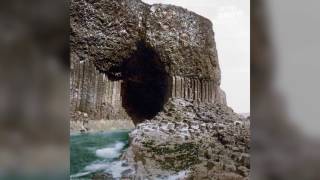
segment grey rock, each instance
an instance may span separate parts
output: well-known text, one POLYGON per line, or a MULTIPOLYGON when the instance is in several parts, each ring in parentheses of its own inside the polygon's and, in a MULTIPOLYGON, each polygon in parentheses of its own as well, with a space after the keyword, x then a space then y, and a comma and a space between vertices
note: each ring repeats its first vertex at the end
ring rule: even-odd
POLYGON ((249 123, 245 123, 240 129, 234 121, 240 121, 239 117, 232 109, 227 106, 226 95, 220 87, 221 76, 212 24, 208 19, 178 6, 157 4, 153 5, 146 4, 139 0, 100 0, 96 1, 78 0, 71 0, 70 7, 70 23, 71 29, 70 42, 71 60, 70 91, 72 119, 82 120, 87 119, 132 119, 137 126, 130 134, 130 146, 122 158, 134 172, 130 179, 138 179, 143 177, 151 179, 161 176, 167 177, 178 172, 187 172, 184 178, 199 177, 210 174, 210 178, 221 179, 222 174, 236 175, 242 177, 248 177, 248 157, 250 137, 249 123), (232 146, 237 146, 244 154, 232 151, 232 146), (77 111, 86 112, 86 116, 78 115, 77 111))
MULTIPOLYGON (((125 84, 119 80, 129 80, 133 82, 141 82, 141 73, 136 74, 128 73, 130 66, 125 66, 130 62, 134 62, 138 59, 147 60, 143 57, 142 53, 149 52, 161 68, 168 82, 173 87, 166 90, 167 96, 175 98, 182 98, 192 100, 188 102, 180 102, 182 107, 191 108, 194 103, 211 103, 215 102, 226 104, 224 92, 219 88, 221 76, 212 24, 208 19, 197 14, 180 7, 160 4, 150 5, 138 0, 101 0, 97 1, 71 0, 70 7, 70 25, 71 29, 70 38, 71 69, 70 78, 70 90, 71 112, 81 111, 86 113, 90 119, 132 119, 138 124, 144 118, 131 116, 137 116, 130 107, 126 107, 126 95, 123 91, 125 84)), ((195 116, 195 114, 186 114, 186 116, 195 116)), ((175 116, 176 120, 183 118, 175 116)), ((167 116, 174 116, 175 112, 167 116)))
MULTIPOLYGON (((143 134, 143 129, 149 129, 150 126, 157 126, 160 128, 166 124, 158 122, 152 119, 139 124, 140 129, 136 129, 130 136, 130 146, 128 150, 130 156, 125 156, 124 160, 137 159, 147 163, 142 165, 141 169, 149 175, 174 171, 180 171, 189 170, 189 177, 200 175, 202 171, 209 172, 214 177, 218 179, 222 172, 227 174, 231 173, 234 176, 243 178, 248 177, 250 164, 249 148, 250 136, 249 126, 245 126, 240 129, 235 125, 234 121, 240 120, 237 114, 230 112, 227 108, 222 105, 214 104, 208 104, 205 106, 194 106, 198 108, 188 109, 193 113, 205 112, 205 114, 214 113, 216 117, 223 116, 229 121, 219 123, 196 121, 190 117, 185 119, 185 122, 167 121, 167 124, 176 124, 171 131, 169 136, 164 135, 168 132, 159 131, 155 131, 152 136, 147 134, 143 134), (204 131, 200 127, 211 127, 213 131, 204 131), (186 127, 188 123, 190 126, 188 131, 181 131, 182 127, 186 127), (207 161, 217 162, 207 168, 207 161), (161 173, 153 169, 157 167, 161 169, 161 173), (243 143, 236 143, 240 138, 243 143), (194 129, 193 127, 198 127, 194 129)), ((181 103, 182 99, 173 99, 165 106, 170 106, 171 110, 166 113, 172 111, 181 115, 187 113, 186 110, 182 111, 178 110, 186 103, 181 103)), ((135 167, 136 161, 131 161, 131 166, 135 167)), ((166 116, 162 113, 157 116, 166 116)))

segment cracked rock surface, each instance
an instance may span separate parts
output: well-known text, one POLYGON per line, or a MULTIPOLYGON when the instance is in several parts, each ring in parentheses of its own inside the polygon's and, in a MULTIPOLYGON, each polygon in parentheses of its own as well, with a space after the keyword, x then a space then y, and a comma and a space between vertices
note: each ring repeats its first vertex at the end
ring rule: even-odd
POLYGON ((146 4, 138 0, 101 0, 97 1, 85 0, 71 0, 70 13, 71 34, 70 38, 71 52, 77 55, 80 60, 88 60, 93 62, 100 71, 106 73, 111 79, 119 79, 123 78, 123 71, 122 67, 125 61, 129 59, 137 50, 140 42, 156 51, 160 58, 161 63, 165 65, 168 74, 173 75, 213 79, 220 85, 220 71, 212 27, 212 23, 207 19, 193 12, 177 6, 157 4, 153 5, 146 4))
POLYGON ((186 172, 184 179, 247 179, 249 175, 250 163, 250 157, 249 153, 250 147, 250 133, 249 129, 250 123, 248 119, 243 119, 226 106, 221 104, 212 104, 194 105, 192 102, 181 99, 172 99, 166 106, 164 111, 151 120, 146 121, 138 125, 130 134, 130 146, 123 159, 128 161, 133 168, 133 172, 132 177, 145 177, 151 179, 158 177, 164 178, 178 172, 186 172))
MULTIPOLYGON (((208 19, 186 9, 171 5, 156 4, 152 5, 146 4, 139 0, 71 0, 70 11, 71 32, 70 37, 72 74, 71 79, 71 103, 74 110, 78 109, 87 113, 89 117, 94 117, 110 119, 128 118, 135 119, 136 127, 130 134, 130 145, 127 151, 122 157, 125 166, 131 167, 122 175, 122 179, 167 179, 176 177, 172 179, 248 179, 250 166, 249 159, 250 141, 249 120, 242 118, 235 113, 227 105, 225 94, 220 88, 221 75, 212 25, 208 19), (150 115, 142 113, 146 107, 152 107, 156 103, 156 112, 150 115), (147 62, 152 62, 149 68, 144 68, 147 62), (139 114, 133 118, 132 114, 139 114), (154 72, 159 72, 156 77, 154 72)), ((109 179, 108 174, 99 174, 95 179, 109 179)))
MULTIPOLYGON (((71 0, 70 5, 70 57, 71 61, 70 84, 70 100, 72 113, 79 111, 87 113, 90 119, 133 119, 130 113, 136 115, 141 113, 131 112, 131 106, 124 107, 123 102, 127 101, 129 97, 124 86, 132 84, 135 86, 142 82, 150 81, 144 87, 157 87, 153 89, 160 89, 164 83, 166 87, 161 99, 165 102, 168 97, 176 98, 192 99, 198 102, 218 102, 227 104, 225 94, 220 87, 221 75, 212 24, 208 19, 181 7, 170 5, 156 4, 150 5, 138 0, 71 0), (160 78, 151 73, 148 73, 148 69, 152 72, 157 71, 160 78), (151 62, 149 68, 143 68, 147 62, 151 62)), ((139 92, 142 96, 140 100, 160 93, 153 91, 149 93, 139 92)), ((138 120, 143 121, 144 116, 138 120)))

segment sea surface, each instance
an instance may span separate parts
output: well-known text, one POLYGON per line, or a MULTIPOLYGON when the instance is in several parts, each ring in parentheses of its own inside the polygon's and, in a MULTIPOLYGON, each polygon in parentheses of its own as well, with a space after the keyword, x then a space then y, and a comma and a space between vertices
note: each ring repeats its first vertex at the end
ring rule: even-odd
POLYGON ((128 134, 131 130, 118 130, 114 131, 99 133, 75 134, 70 136, 70 179, 91 179, 95 173, 107 173, 111 174, 116 179, 121 176, 121 172, 126 171, 126 167, 121 166, 122 162, 120 159, 121 154, 127 149, 128 145, 128 134))

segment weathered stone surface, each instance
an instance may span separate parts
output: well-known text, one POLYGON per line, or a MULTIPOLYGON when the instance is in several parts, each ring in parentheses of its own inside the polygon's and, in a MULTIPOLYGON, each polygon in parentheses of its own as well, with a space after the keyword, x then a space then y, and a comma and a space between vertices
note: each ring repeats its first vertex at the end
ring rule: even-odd
POLYGON ((119 67, 123 60, 130 57, 133 52, 138 48, 136 44, 141 38, 141 34, 143 34, 142 21, 147 7, 141 1, 123 0, 102 0, 98 1, 78 0, 72 0, 70 7, 71 39, 70 37, 71 52, 77 53, 81 61, 93 61, 101 71, 113 76, 113 78, 117 78, 118 76, 116 67, 119 67))
POLYGON ((140 43, 153 49, 160 57, 160 62, 164 64, 166 72, 171 75, 205 78, 215 80, 216 84, 220 84, 220 72, 212 27, 212 23, 208 19, 182 8, 170 5, 161 5, 163 4, 149 5, 137 0, 102 0, 98 1, 74 0, 71 3, 71 12, 70 16, 71 26, 71 51, 79 55, 80 61, 86 60, 93 61, 97 68, 115 79, 123 78, 123 71, 122 66, 125 61, 130 60, 131 56, 136 52, 140 43))
MULTIPOLYGON (((150 83, 145 86, 165 86, 161 106, 170 97, 176 97, 195 100, 196 103, 209 102, 216 102, 225 103, 225 96, 219 88, 220 82, 220 71, 212 27, 212 23, 208 19, 180 7, 160 4, 150 5, 144 3, 139 0, 101 0, 97 1, 83 0, 72 0, 70 7, 70 20, 71 32, 70 36, 71 56, 71 71, 70 84, 71 110, 86 112, 91 119, 126 119, 135 118, 140 113, 132 113, 131 105, 126 106, 127 95, 123 87, 130 82, 146 81, 146 77, 157 77, 146 73, 141 68, 141 64, 152 60, 154 68, 159 70, 161 79, 168 79, 161 84, 150 83)), ((153 78, 149 82, 160 82, 158 78, 153 78)), ((139 99, 146 99, 145 96, 139 99)), ((143 119, 148 117, 138 117, 143 119)), ((142 94, 151 94, 147 92, 142 94)))
POLYGON ((250 166, 249 161, 250 137, 249 129, 250 121, 245 121, 226 106, 226 95, 220 88, 220 71, 212 26, 208 19, 180 7, 160 4, 149 5, 137 0, 72 0, 70 17, 71 25, 71 36, 70 40, 72 69, 71 76, 71 93, 72 111, 80 110, 87 113, 90 118, 131 118, 137 127, 130 133, 130 147, 123 157, 130 169, 125 175, 128 179, 167 179, 172 176, 183 179, 247 179, 250 166))
POLYGON ((127 160, 135 173, 134 177, 139 174, 143 174, 144 177, 152 179, 159 175, 169 175, 178 172, 186 172, 186 178, 201 179, 244 179, 249 177, 250 159, 249 153, 250 147, 250 122, 236 114, 229 108, 222 104, 217 104, 195 105, 192 102, 181 99, 172 99, 165 107, 164 112, 159 113, 154 119, 141 123, 130 133, 130 146, 123 159, 127 160), (234 122, 242 122, 237 124, 234 122))
POLYGON ((207 19, 183 8, 169 5, 156 4, 149 7, 149 12, 146 18, 146 34, 145 41, 159 53, 161 62, 168 66, 168 74, 186 77, 206 78, 214 80, 218 85, 220 81, 220 72, 212 27, 212 23, 207 19))

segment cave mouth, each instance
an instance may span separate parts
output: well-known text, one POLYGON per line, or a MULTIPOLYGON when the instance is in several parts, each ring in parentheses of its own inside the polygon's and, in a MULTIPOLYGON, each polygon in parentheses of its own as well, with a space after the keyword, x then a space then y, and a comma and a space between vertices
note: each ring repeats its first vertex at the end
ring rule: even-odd
POLYGON ((160 62, 160 57, 152 48, 148 47, 143 43, 139 43, 138 48, 135 54, 125 61, 122 67, 123 79, 121 86, 122 105, 135 124, 137 124, 147 119, 151 119, 157 115, 163 108, 168 99, 170 90, 170 85, 169 76, 165 70, 165 66, 160 62))

